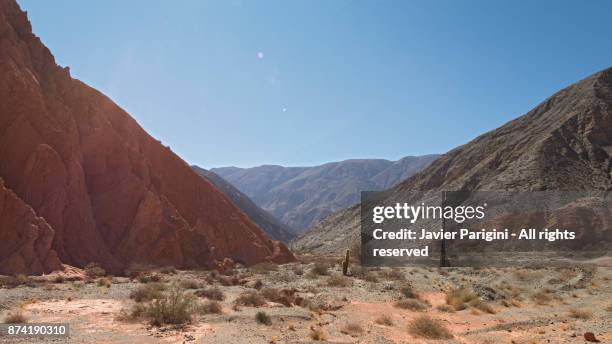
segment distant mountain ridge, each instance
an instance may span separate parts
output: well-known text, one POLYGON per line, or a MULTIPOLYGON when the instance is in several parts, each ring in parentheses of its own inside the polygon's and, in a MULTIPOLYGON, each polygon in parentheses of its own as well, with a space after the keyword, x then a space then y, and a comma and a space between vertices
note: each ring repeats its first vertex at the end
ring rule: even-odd
POLYGON ((197 166, 191 166, 197 173, 211 182, 222 192, 241 210, 248 216, 262 229, 272 238, 286 243, 293 239, 295 235, 288 226, 282 223, 269 213, 258 206, 247 196, 221 177, 215 173, 197 166))
POLYGON ((396 161, 381 159, 353 159, 310 167, 286 167, 275 165, 264 165, 251 168, 223 167, 210 170, 222 177, 248 196, 259 206, 272 214, 282 222, 290 226, 294 231, 299 232, 307 229, 332 212, 351 206, 359 201, 360 191, 386 189, 411 176, 427 166, 440 155, 434 155, 408 156, 396 161))
MULTIPOLYGON (((396 199, 415 191, 458 190, 498 190, 521 191, 560 190, 569 191, 612 190, 612 68, 608 68, 561 90, 524 115, 476 138, 470 142, 454 149, 440 157, 427 168, 389 190, 388 196, 396 199)), ((335 252, 359 242, 359 205, 332 214, 319 223, 310 231, 294 241, 291 245, 293 249, 324 253, 335 252)))

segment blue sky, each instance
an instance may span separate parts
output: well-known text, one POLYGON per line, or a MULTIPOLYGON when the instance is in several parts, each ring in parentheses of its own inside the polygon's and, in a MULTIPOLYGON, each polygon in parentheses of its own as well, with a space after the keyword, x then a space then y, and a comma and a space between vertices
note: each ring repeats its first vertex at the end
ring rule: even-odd
POLYGON ((309 165, 352 158, 379 158, 396 159, 406 155, 443 153, 524 113, 556 91, 599 70, 612 66, 612 2, 608 1, 292 1, 133 1, 17 0, 28 13, 35 32, 51 50, 59 64, 71 67, 72 75, 105 93, 133 116, 149 132, 190 163, 209 168, 230 165, 247 167, 264 164, 309 165))

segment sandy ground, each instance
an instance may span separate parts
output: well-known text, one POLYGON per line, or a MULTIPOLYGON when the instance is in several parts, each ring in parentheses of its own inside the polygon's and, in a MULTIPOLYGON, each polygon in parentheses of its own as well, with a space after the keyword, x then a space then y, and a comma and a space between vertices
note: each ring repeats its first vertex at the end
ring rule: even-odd
MULTIPOLYGON (((592 332, 601 343, 612 343, 612 269, 608 267, 552 269, 483 269, 455 268, 443 269, 403 268, 390 273, 389 269, 361 270, 354 268, 356 276, 341 280, 351 286, 329 286, 329 276, 339 274, 338 265, 331 268, 328 275, 319 276, 309 273, 315 263, 304 263, 281 266, 274 271, 267 269, 239 269, 235 271, 242 285, 223 286, 206 271, 182 271, 172 274, 159 274, 167 285, 185 280, 197 281, 203 289, 215 285, 225 293, 221 314, 195 314, 190 324, 154 326, 145 318, 118 320, 121 309, 128 310, 136 303, 129 296, 131 291, 143 284, 134 279, 115 277, 110 287, 79 281, 56 283, 45 281, 0 289, 0 319, 20 309, 29 323, 69 323, 72 328, 70 338, 18 338, 0 337, 0 342, 13 343, 298 343, 314 342, 311 336, 313 329, 322 333, 327 342, 342 343, 585 343, 584 332, 592 332), (235 299, 245 291, 257 291, 252 288, 257 280, 262 281, 263 288, 296 289, 296 296, 309 300, 318 307, 293 305, 289 307, 270 301, 259 307, 233 307, 235 299), (475 291, 490 308, 490 313, 473 307, 449 313, 445 291, 464 286, 475 291), (408 330, 409 325, 415 318, 425 314, 438 321, 452 333, 453 339, 439 340, 426 339, 408 330), (400 292, 401 286, 410 285, 427 309, 419 311, 395 307, 396 300, 406 299, 400 292), (258 324, 254 314, 264 310, 271 318, 271 325, 258 324), (381 325, 375 321, 384 314, 390 317, 393 325, 381 325), (356 331, 346 331, 347 324, 355 324, 356 331)), ((193 293, 196 289, 188 289, 185 293, 193 293)), ((205 302, 201 297, 196 302, 205 302)))

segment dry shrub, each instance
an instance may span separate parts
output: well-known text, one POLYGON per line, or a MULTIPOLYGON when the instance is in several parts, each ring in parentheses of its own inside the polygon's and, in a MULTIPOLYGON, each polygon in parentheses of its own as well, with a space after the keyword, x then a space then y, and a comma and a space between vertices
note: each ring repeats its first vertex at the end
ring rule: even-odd
POLYGON ((449 273, 448 269, 440 268, 438 268, 438 273, 442 276, 448 276, 449 274, 449 273))
POLYGON ((391 316, 387 314, 383 314, 381 315, 374 321, 378 324, 388 326, 392 326, 393 324, 393 320, 391 316))
POLYGON ((400 271, 402 270, 395 268, 393 268, 389 270, 383 270, 379 272, 379 277, 382 278, 389 280, 405 280, 405 275, 400 271))
POLYGON ((503 282, 498 285, 497 284, 497 288, 503 291, 504 291, 514 298, 520 298, 521 292, 522 294, 522 289, 518 287, 514 286, 510 284, 506 281, 501 281, 503 282))
POLYGON ((85 274, 90 278, 93 279, 100 277, 102 277, 106 275, 106 271, 101 267, 97 263, 91 262, 84 267, 85 274))
POLYGON ((448 313, 452 313, 456 311, 450 306, 445 304, 441 304, 443 305, 438 305, 436 308, 438 311, 448 313))
POLYGON ((8 324, 21 323, 26 323, 27 319, 25 315, 23 314, 21 310, 15 310, 15 311, 8 313, 4 320, 4 322, 8 324))
POLYGON ((611 312, 612 312, 612 304, 610 304, 606 307, 606 311, 611 312))
POLYGON ((327 279, 327 285, 330 287, 347 287, 352 286, 353 283, 351 279, 347 277, 338 274, 334 274, 327 279))
POLYGON ((414 299, 404 299, 397 301, 394 305, 395 307, 403 309, 406 309, 414 311, 423 311, 429 308, 430 306, 424 302, 414 299))
POLYGON ((495 314, 496 312, 491 305, 485 302, 478 298, 469 302, 469 306, 470 306, 483 312, 491 314, 495 314))
POLYGON ((207 301, 199 305, 198 310, 199 314, 221 314, 222 312, 222 307, 220 303, 216 301, 212 300, 214 301, 207 301))
POLYGON ((263 287, 263 282, 259 279, 254 282, 253 287, 254 289, 259 290, 263 287))
POLYGON ((318 327, 311 327, 309 334, 310 338, 315 341, 324 341, 328 338, 327 337, 325 333, 322 328, 318 327))
POLYGON ((197 310, 197 304, 193 295, 185 293, 182 289, 175 285, 160 299, 156 299, 145 307, 145 315, 150 318, 151 325, 160 326, 164 324, 183 324, 191 321, 193 315, 197 310))
POLYGON ((145 316, 147 308, 145 304, 139 303, 134 304, 130 310, 125 309, 121 309, 115 317, 116 321, 126 321, 131 322, 145 316))
POLYGON ((225 298, 223 291, 216 287, 212 287, 205 289, 196 291, 195 294, 196 296, 218 301, 223 301, 225 298))
POLYGON ((65 277, 63 275, 59 274, 55 276, 54 277, 52 280, 53 283, 57 283, 60 284, 65 282, 65 277))
POLYGON ((313 312, 318 312, 322 311, 325 307, 325 306, 322 301, 319 301, 311 299, 304 299, 300 304, 301 307, 306 308, 313 312))
POLYGON ((287 272, 278 272, 280 273, 276 273, 271 276, 271 280, 275 282, 288 283, 296 280, 296 276, 287 272))
POLYGON ((357 337, 363 334, 364 333, 364 329, 363 328, 359 323, 355 322, 351 322, 346 324, 340 329, 341 333, 349 335, 353 337, 357 337))
POLYGON ((219 271, 219 274, 227 276, 233 276, 238 274, 238 272, 233 268, 228 268, 230 269, 226 269, 219 271))
POLYGON ((440 322, 429 317, 425 315, 421 315, 408 324, 408 331, 412 334, 416 336, 421 337, 428 339, 449 339, 453 338, 452 333, 440 322))
POLYGON ((97 281, 97 285, 101 287, 103 287, 110 288, 112 284, 112 279, 110 278, 105 277, 103 278, 99 278, 97 281))
POLYGON ((34 284, 32 280, 28 277, 27 276, 22 274, 19 274, 15 276, 2 276, 0 280, 0 286, 3 286, 7 288, 14 288, 18 286, 23 285, 34 286, 34 284))
POLYGON ((552 297, 547 293, 545 291, 541 291, 532 295, 532 298, 535 303, 539 305, 546 305, 552 301, 552 297))
POLYGON ((456 289, 451 289, 446 292, 446 303, 450 306, 457 311, 462 310, 467 308, 467 304, 472 301, 478 299, 478 295, 472 291, 466 288, 460 288, 456 289))
POLYGON ((405 297, 406 298, 412 298, 416 299, 419 297, 417 293, 413 290, 412 286, 408 285, 403 285, 405 286, 400 287, 399 292, 400 290, 401 295, 405 297))
POLYGON ((184 279, 180 281, 180 286, 185 289, 198 289, 202 288, 202 287, 201 283, 196 280, 192 279, 184 279))
POLYGON ((310 285, 309 285, 305 287, 306 292, 314 294, 319 294, 321 291, 314 286, 310 285))
POLYGON ((264 297, 259 293, 252 291, 246 291, 239 295, 233 303, 237 306, 242 306, 259 307, 265 305, 266 301, 264 297))
POLYGON ((219 275, 217 278, 217 279, 221 285, 226 286, 232 286, 239 285, 240 283, 240 279, 236 276, 225 276, 219 275))
POLYGON ((378 274, 374 272, 370 271, 364 275, 362 279, 368 282, 375 283, 379 282, 378 281, 378 274))
POLYGON ((296 300, 295 295, 295 289, 285 289, 279 290, 275 288, 263 288, 259 293, 266 299, 273 302, 279 303, 289 308, 296 300))
POLYGON ((522 269, 514 271, 514 277, 519 280, 522 281, 531 281, 542 278, 544 276, 544 272, 543 271, 535 270, 522 269))
POLYGON ((302 267, 301 264, 295 264, 297 265, 293 266, 292 270, 295 275, 302 276, 304 272, 302 267))
POLYGON ((144 274, 150 273, 155 268, 151 265, 147 264, 135 263, 131 263, 124 271, 125 275, 133 279, 134 279, 144 274))
POLYGON ((311 268, 309 272, 309 275, 315 277, 320 276, 324 276, 329 274, 329 269, 330 267, 328 263, 322 262, 315 262, 311 268))
POLYGON ((163 279, 162 278, 159 274, 155 273, 142 273, 137 276, 137 280, 141 283, 155 283, 159 282, 163 279))
POLYGON ((155 299, 159 299, 163 297, 163 292, 166 288, 165 284, 157 283, 150 283, 148 284, 140 285, 130 293, 130 298, 138 302, 150 301, 155 299))
POLYGON ((255 314, 255 320, 260 324, 268 325, 268 326, 272 324, 271 319, 269 315, 266 312, 260 311, 255 314))
POLYGON ((570 317, 583 320, 587 320, 592 318, 593 314, 591 311, 583 309, 570 309, 568 313, 570 317))
POLYGON ((58 289, 54 286, 55 285, 49 283, 45 283, 43 287, 44 290, 46 291, 50 291, 58 289))
POLYGON ((250 271, 257 274, 266 274, 273 271, 277 271, 278 269, 278 265, 273 263, 267 262, 262 262, 249 267, 249 271, 250 271))

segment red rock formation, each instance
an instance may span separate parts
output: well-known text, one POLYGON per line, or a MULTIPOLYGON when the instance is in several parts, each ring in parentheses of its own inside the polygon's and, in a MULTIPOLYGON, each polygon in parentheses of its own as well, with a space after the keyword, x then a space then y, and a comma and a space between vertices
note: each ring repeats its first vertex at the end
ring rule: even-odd
POLYGON ((43 219, 36 216, 35 212, 16 195, 5 187, 1 178, 0 181, 0 228, 13 230, 0 230, 0 274, 15 274, 27 271, 33 273, 40 273, 62 268, 56 252, 51 248, 54 232, 50 225, 43 219))
MULTIPOLYGON (((146 133, 128 114, 102 94, 70 76, 69 69, 57 66, 51 53, 32 32, 26 15, 14 1, 0 1, 0 174, 6 185, 42 219, 53 240, 52 246, 63 263, 79 266, 96 261, 111 271, 119 271, 132 262, 167 264, 182 268, 214 266, 214 262, 228 258, 248 264, 267 260, 282 263, 294 258, 282 243, 269 240, 257 226, 209 182, 200 177, 181 159, 146 133)), ((20 230, 10 226, 11 213, 3 212, 0 216, 0 235, 11 237, 8 233, 20 230)), ((25 264, 17 269, 21 272, 36 273, 54 268, 54 264, 42 265, 48 268, 25 264)), ((24 261, 35 261, 46 258, 33 252, 24 261)), ((18 243, 9 241, 2 244, 10 247, 18 243)))

